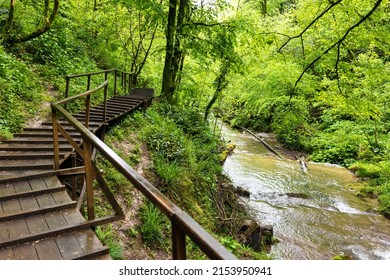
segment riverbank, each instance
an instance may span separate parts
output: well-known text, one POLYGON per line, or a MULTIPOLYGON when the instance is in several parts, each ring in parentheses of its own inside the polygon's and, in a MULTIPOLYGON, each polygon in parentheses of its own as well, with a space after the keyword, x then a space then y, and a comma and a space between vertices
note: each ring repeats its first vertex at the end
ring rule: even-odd
POLYGON ((308 162, 308 172, 303 172, 296 160, 287 159, 282 160, 273 155, 250 135, 240 133, 224 126, 223 130, 224 138, 236 144, 235 152, 226 161, 224 167, 225 172, 233 182, 235 186, 240 186, 250 191, 250 197, 244 200, 248 208, 254 212, 258 222, 265 224, 271 224, 274 228, 274 235, 280 242, 272 246, 271 253, 276 259, 332 259, 341 252, 353 259, 387 259, 390 253, 388 245, 390 241, 387 234, 390 222, 382 216, 372 212, 368 203, 360 199, 357 195, 357 191, 351 190, 351 186, 356 183, 356 178, 348 169, 335 165, 308 162))
MULTIPOLYGON (((119 125, 110 131, 105 140, 115 151, 178 206, 192 217, 221 243, 240 259, 270 259, 267 255, 243 245, 240 236, 241 221, 247 218, 246 214, 241 209, 236 195, 226 179, 221 174, 222 169, 220 161, 220 143, 218 139, 210 136, 208 126, 197 119, 199 114, 169 107, 165 108, 166 104, 155 104, 144 114, 139 113, 127 118, 119 125), (188 121, 176 123, 176 118, 188 121)), ((130 259, 134 258, 167 259, 171 257, 168 253, 171 246, 170 223, 159 211, 141 197, 137 196, 137 190, 130 186, 105 165, 100 167, 109 177, 109 184, 111 188, 115 188, 126 211, 126 220, 115 224, 112 228, 102 226, 100 236, 116 247, 121 248, 122 254, 119 258, 130 259), (138 252, 129 255, 127 251, 138 252)), ((203 259, 206 257, 189 241, 188 254, 189 259, 203 259)))

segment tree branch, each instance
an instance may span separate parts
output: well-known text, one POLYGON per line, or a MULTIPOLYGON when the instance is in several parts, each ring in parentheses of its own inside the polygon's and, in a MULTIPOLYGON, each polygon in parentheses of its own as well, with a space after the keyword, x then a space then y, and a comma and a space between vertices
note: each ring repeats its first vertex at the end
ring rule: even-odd
POLYGON ((342 2, 344 0, 338 0, 335 2, 328 1, 330 2, 330 5, 308 25, 301 31, 301 33, 295 36, 291 37, 279 48, 278 52, 282 52, 281 51, 291 40, 299 38, 312 26, 322 17, 330 10, 334 7, 342 2))
POLYGON ((44 12, 43 25, 39 27, 30 33, 20 37, 16 36, 11 36, 4 41, 9 44, 10 44, 26 42, 39 36, 47 32, 51 28, 51 24, 52 24, 58 12, 59 8, 59 1, 61 0, 54 0, 54 5, 53 10, 50 16, 51 17, 48 17, 50 0, 45 0, 45 8, 44 12))
POLYGON ((336 66, 338 70, 339 57, 340 53, 340 46, 343 41, 347 38, 350 32, 359 26, 373 14, 375 10, 379 7, 383 0, 377 0, 375 4, 371 10, 359 20, 359 21, 349 28, 347 30, 341 38, 336 42, 329 47, 321 54, 316 58, 308 65, 305 68, 296 81, 294 86, 290 94, 290 99, 291 99, 294 93, 295 89, 305 73, 318 61, 336 46, 338 47, 338 58, 336 61, 336 66))

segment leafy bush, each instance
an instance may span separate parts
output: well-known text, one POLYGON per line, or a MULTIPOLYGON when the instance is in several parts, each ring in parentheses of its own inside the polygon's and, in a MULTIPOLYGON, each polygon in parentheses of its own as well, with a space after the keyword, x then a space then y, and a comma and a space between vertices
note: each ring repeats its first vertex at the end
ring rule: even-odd
POLYGON ((381 214, 382 214, 389 219, 390 219, 390 193, 385 193, 387 194, 380 195, 378 199, 380 203, 380 205, 379 210, 381 214))
POLYGON ((0 137, 9 137, 11 133, 14 133, 20 130, 26 118, 35 114, 38 110, 39 105, 43 98, 42 95, 42 89, 37 76, 33 71, 32 67, 20 61, 16 57, 6 53, 0 45, 0 117, 0 137))

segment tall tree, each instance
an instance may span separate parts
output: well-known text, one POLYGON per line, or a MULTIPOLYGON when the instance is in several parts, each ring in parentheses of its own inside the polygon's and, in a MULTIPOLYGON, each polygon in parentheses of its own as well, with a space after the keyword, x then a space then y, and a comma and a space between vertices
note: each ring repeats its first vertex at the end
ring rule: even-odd
POLYGON ((177 80, 178 73, 184 62, 184 53, 181 45, 181 41, 183 34, 183 28, 189 16, 189 10, 190 0, 169 0, 169 7, 166 34, 166 51, 164 68, 163 72, 162 89, 162 95, 169 99, 173 98, 173 94, 177 80))

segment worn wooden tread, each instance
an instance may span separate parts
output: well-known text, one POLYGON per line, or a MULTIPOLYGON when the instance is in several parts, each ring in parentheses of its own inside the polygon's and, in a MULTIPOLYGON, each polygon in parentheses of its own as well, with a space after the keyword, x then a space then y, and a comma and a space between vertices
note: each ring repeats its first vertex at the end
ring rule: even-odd
POLYGON ((100 258, 107 257, 108 252, 109 254, 108 248, 102 245, 92 230, 87 229, 85 230, 61 234, 57 236, 43 239, 18 245, 0 249, 0 260, 75 260, 100 258))

